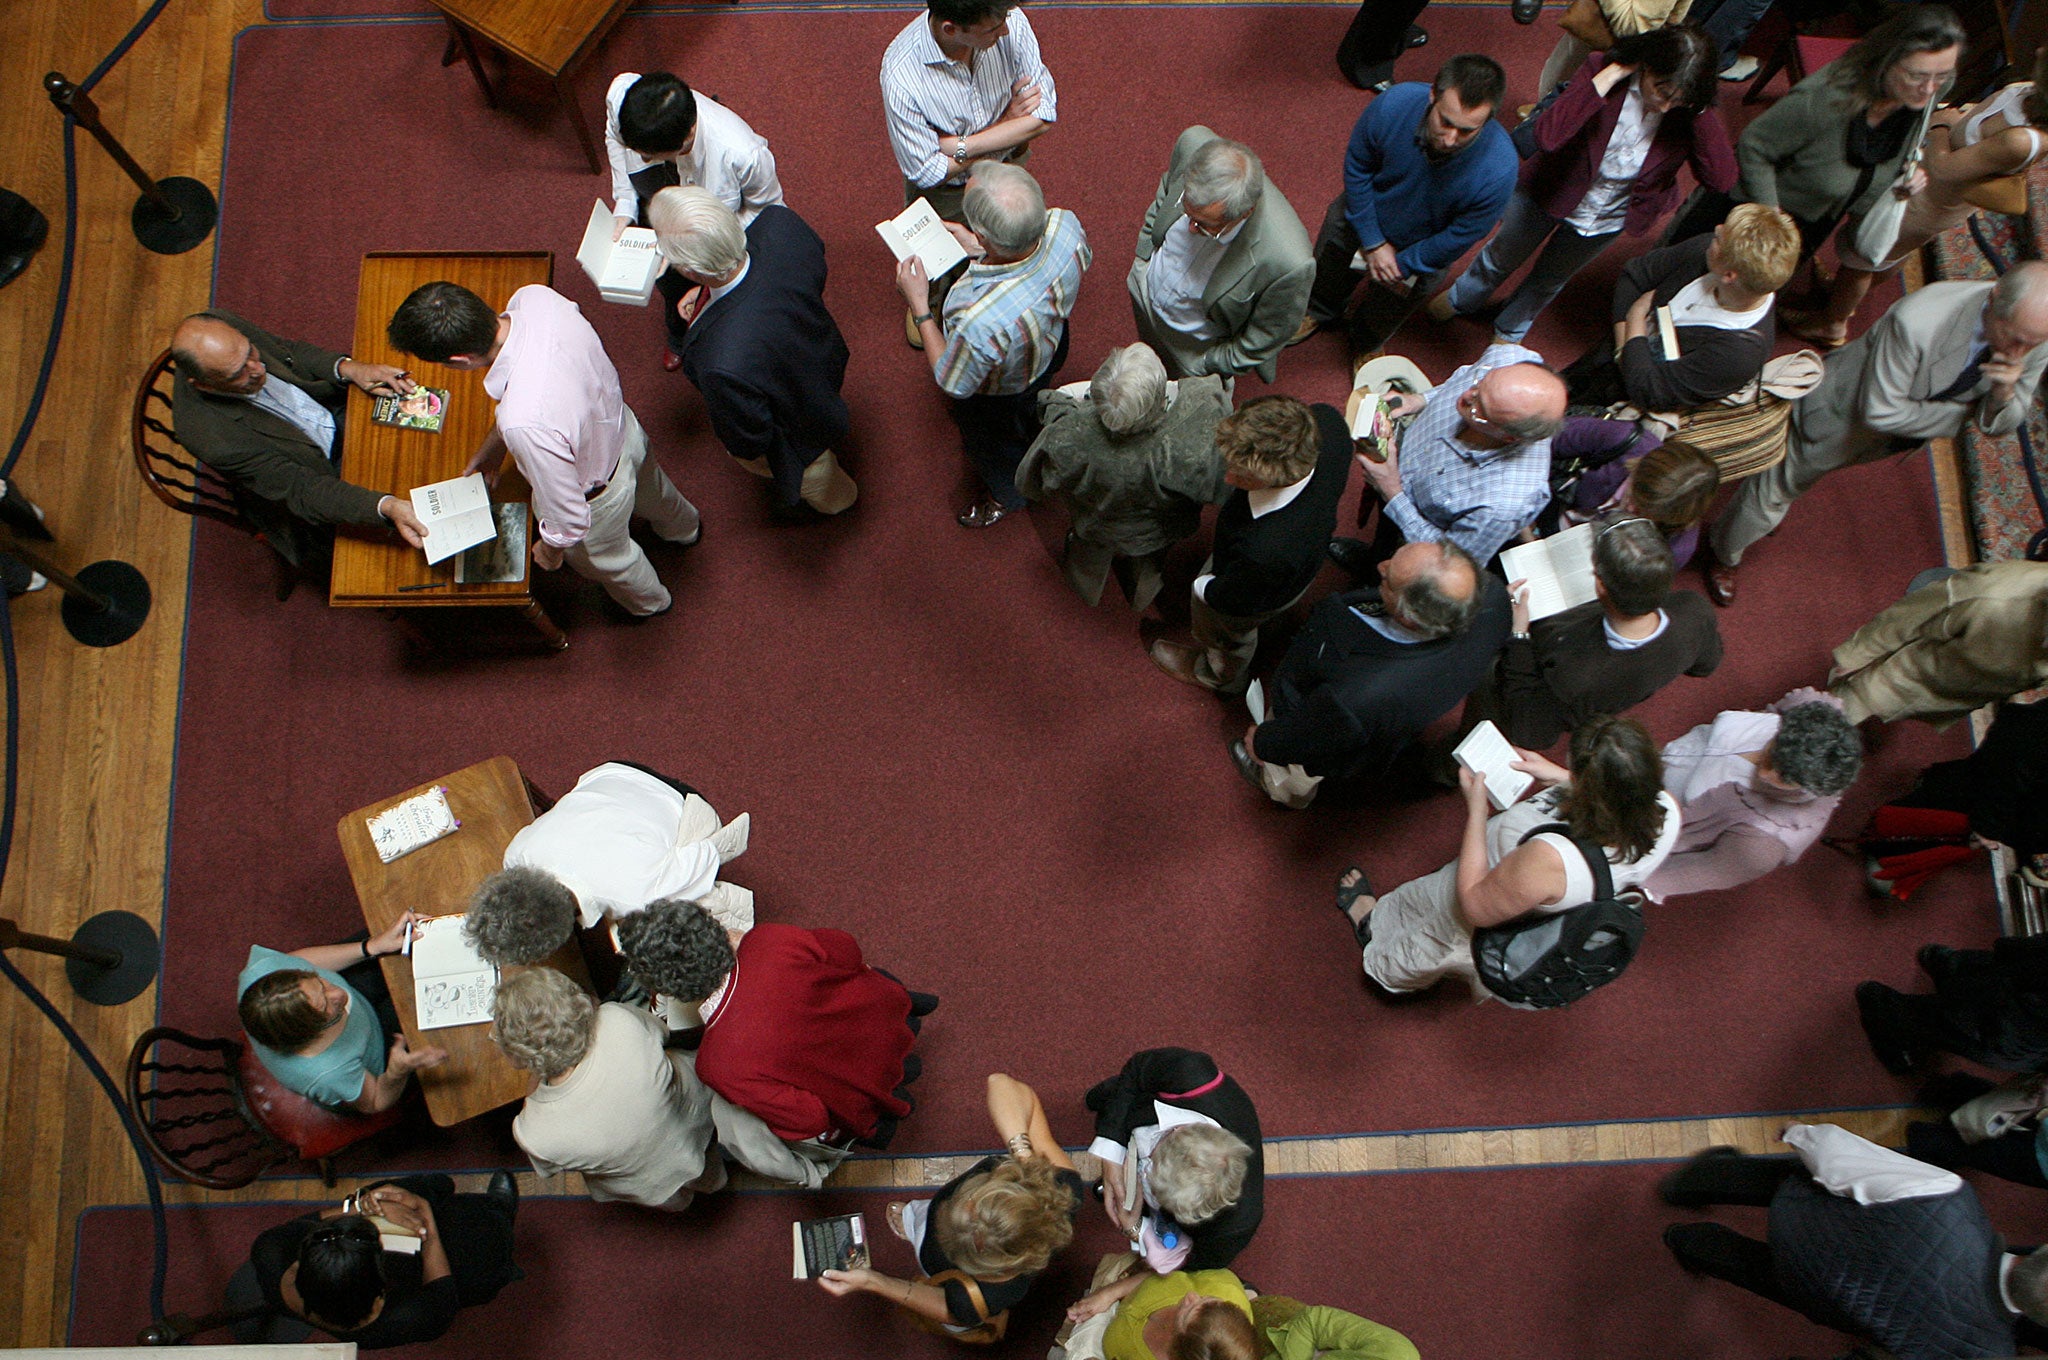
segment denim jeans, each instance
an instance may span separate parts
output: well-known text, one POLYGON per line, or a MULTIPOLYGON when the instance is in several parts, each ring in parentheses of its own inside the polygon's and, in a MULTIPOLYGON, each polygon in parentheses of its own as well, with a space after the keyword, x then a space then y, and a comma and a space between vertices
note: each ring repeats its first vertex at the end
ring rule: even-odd
POLYGON ((1501 283, 1541 248, 1533 269, 1504 305, 1493 325, 1499 338, 1519 343, 1531 327, 1534 320, 1577 272, 1594 259, 1619 232, 1585 236, 1546 213, 1519 190, 1511 199, 1497 232, 1448 293, 1452 311, 1466 315, 1484 305, 1501 283))

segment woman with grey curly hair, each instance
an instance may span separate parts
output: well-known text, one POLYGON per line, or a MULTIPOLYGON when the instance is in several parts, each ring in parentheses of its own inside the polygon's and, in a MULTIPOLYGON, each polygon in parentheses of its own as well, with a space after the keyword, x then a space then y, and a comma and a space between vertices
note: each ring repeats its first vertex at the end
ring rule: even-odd
POLYGON ((1863 752, 1858 735, 1834 697, 1806 687, 1792 692, 1763 712, 1728 711, 1664 747, 1664 788, 1682 804, 1682 832, 1670 855, 1643 884, 1652 899, 1739 887, 1797 859, 1821 836, 1842 795, 1859 773, 1863 752))

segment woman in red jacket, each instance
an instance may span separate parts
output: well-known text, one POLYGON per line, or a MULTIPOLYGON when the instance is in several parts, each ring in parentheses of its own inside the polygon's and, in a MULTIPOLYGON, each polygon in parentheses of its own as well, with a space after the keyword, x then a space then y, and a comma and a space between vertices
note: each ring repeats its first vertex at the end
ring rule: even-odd
POLYGON ((1699 184, 1725 192, 1736 183, 1738 167, 1727 133, 1713 106, 1718 86, 1715 43, 1695 27, 1665 27, 1617 41, 1609 53, 1592 55, 1533 125, 1537 153, 1525 162, 1499 230, 1464 274, 1428 305, 1438 321, 1485 307, 1497 287, 1541 248, 1535 266, 1494 319, 1494 342, 1519 343, 1541 312, 1571 278, 1623 231, 1638 237, 1648 232, 1678 198, 1678 169, 1689 163, 1699 184))

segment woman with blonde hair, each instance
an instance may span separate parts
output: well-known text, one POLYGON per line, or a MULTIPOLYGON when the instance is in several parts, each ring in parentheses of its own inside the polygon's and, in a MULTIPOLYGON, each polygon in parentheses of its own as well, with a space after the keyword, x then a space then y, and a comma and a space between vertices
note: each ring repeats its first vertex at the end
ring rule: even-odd
POLYGON ((1051 1132, 1040 1099, 1030 1086, 999 1072, 988 1077, 986 1106, 1008 1154, 984 1158, 926 1200, 889 1203, 886 1218, 892 1233, 912 1245, 921 1279, 894 1277, 868 1267, 824 1271, 819 1286, 837 1297, 863 1291, 878 1294, 910 1312, 927 1328, 976 1341, 992 1341, 1003 1334, 1008 1310, 1024 1299, 1035 1276, 1070 1242, 1085 1184, 1051 1132))

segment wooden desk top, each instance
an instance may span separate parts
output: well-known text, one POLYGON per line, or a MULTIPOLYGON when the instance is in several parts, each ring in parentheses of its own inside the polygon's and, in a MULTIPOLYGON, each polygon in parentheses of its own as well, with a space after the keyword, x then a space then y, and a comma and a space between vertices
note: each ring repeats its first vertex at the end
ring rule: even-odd
MULTIPOLYGON (((478 883, 502 867, 504 850, 515 833, 534 819, 525 781, 514 761, 502 755, 349 813, 340 819, 336 830, 371 935, 387 930, 406 909, 432 917, 462 912, 478 883), (367 818, 437 785, 446 786, 449 805, 461 825, 458 831, 387 864, 379 860, 366 826, 367 818)), ((439 1045, 450 1053, 445 1063, 416 1073, 434 1123, 447 1127, 523 1098, 534 1088, 534 1075, 511 1065, 490 1038, 488 1023, 418 1031, 411 958, 403 955, 382 958, 380 963, 406 1035, 412 1046, 439 1045)), ((589 989, 589 978, 574 935, 546 962, 589 989)))
MULTIPOLYGON (((360 274, 353 358, 407 368, 420 383, 450 391, 449 410, 442 431, 434 433, 375 424, 370 418, 372 398, 351 387, 343 437, 342 467, 351 483, 404 497, 412 488, 457 476, 495 423, 495 405, 483 390, 483 370, 454 370, 397 354, 384 337, 389 319, 406 296, 422 284, 445 279, 469 288, 494 307, 502 307, 518 287, 551 281, 553 257, 550 252, 376 252, 365 256, 360 274)), ((455 556, 429 567, 422 553, 390 535, 372 539, 342 533, 336 537, 330 592, 330 605, 415 608, 460 605, 524 606, 531 602, 532 565, 523 582, 453 585, 455 556), (429 590, 401 591, 401 587, 446 582, 429 590)), ((503 502, 529 499, 528 487, 508 459, 492 499, 503 502)))
POLYGON ((617 21, 629 0, 432 0, 448 16, 510 54, 552 77, 559 77, 577 65, 617 21))

